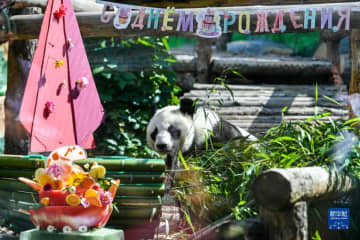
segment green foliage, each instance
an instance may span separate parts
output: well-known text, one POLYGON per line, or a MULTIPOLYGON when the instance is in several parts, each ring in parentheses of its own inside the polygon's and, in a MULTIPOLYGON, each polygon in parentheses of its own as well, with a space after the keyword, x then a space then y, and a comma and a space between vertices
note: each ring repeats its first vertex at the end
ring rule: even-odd
POLYGON ((312 240, 321 240, 322 239, 320 235, 318 230, 317 229, 313 237, 312 236, 312 240))
POLYGON ((146 133, 146 127, 152 115, 152 105, 155 104, 159 107, 179 102, 176 95, 180 90, 175 84, 176 75, 171 68, 171 63, 176 60, 167 52, 168 45, 165 37, 160 39, 156 38, 145 37, 126 41, 112 38, 104 40, 94 39, 87 40, 88 55, 93 56, 91 60, 93 73, 101 100, 105 109, 106 119, 95 133, 97 148, 94 154, 103 155, 124 155, 136 157, 154 157, 155 153, 146 147, 145 135, 146 133))
MULTIPOLYGON (((183 210, 192 214, 194 222, 211 222, 232 213, 238 219, 245 219, 257 214, 257 210, 249 191, 254 178, 264 171, 271 168, 283 168, 313 166, 321 166, 327 168, 332 168, 360 178, 360 145, 358 141, 359 132, 355 125, 359 123, 359 119, 333 121, 329 113, 318 114, 315 112, 314 116, 304 121, 283 121, 270 129, 256 142, 249 143, 243 139, 237 139, 218 148, 211 148, 200 155, 189 157, 187 161, 188 171, 194 171, 198 174, 190 174, 182 173, 179 182, 179 186, 176 190, 177 195, 182 203, 183 210)), ((282 110, 284 116, 287 107, 282 110)))

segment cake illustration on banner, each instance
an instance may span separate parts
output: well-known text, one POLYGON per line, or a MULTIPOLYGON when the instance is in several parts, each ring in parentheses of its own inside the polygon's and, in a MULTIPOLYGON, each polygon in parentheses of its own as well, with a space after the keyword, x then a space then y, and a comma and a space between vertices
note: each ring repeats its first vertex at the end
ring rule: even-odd
POLYGON ((38 229, 45 230, 52 232, 56 231, 69 232, 73 231, 86 232, 92 228, 99 227, 103 227, 108 221, 113 209, 112 203, 115 197, 120 181, 105 178, 106 170, 104 166, 99 165, 95 162, 90 166, 81 163, 87 159, 87 155, 85 150, 79 146, 75 145, 61 147, 53 151, 48 157, 45 168, 39 168, 35 171, 33 180, 21 177, 17 178, 22 182, 28 185, 39 193, 39 207, 30 209, 30 218, 32 222, 38 229), (75 161, 81 165, 74 164, 75 161))
POLYGON ((126 7, 119 7, 121 8, 117 8, 117 12, 114 18, 114 20, 113 24, 116 29, 126 29, 128 26, 131 20, 131 17, 132 13, 130 8, 126 7))
POLYGON ((209 8, 205 9, 207 10, 200 11, 197 15, 196 19, 198 24, 197 31, 197 35, 201 37, 210 38, 216 38, 221 36, 222 32, 222 30, 220 24, 220 17, 218 12, 209 8))

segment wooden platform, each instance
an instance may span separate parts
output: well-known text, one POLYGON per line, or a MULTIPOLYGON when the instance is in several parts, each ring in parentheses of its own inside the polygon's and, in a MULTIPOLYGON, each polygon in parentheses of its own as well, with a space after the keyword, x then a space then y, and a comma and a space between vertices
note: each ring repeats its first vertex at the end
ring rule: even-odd
POLYGON ((348 114, 346 103, 338 105, 328 100, 324 96, 340 100, 341 97, 348 96, 344 85, 339 89, 330 85, 318 85, 318 100, 317 105, 315 99, 315 85, 229 85, 232 91, 234 98, 231 94, 230 91, 220 85, 204 84, 195 84, 194 89, 183 96, 194 99, 198 99, 200 104, 213 108, 225 119, 255 135, 260 135, 273 126, 281 122, 283 107, 289 107, 285 113, 285 119, 294 121, 297 120, 304 120, 314 115, 315 106, 318 105, 318 113, 330 112, 333 120, 341 118, 347 118, 348 114))

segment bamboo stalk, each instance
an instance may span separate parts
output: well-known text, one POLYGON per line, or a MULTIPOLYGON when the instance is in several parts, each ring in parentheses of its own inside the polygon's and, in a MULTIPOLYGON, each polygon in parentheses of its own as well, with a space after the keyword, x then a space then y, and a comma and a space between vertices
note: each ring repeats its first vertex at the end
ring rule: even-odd
POLYGON ((138 207, 158 207, 162 205, 161 199, 160 199, 156 197, 138 197, 120 196, 116 196, 115 200, 113 201, 115 202, 117 206, 121 206, 138 207))
MULTIPOLYGON (((117 195, 122 196, 158 196, 158 195, 162 196, 164 192, 164 184, 120 184, 119 189, 118 187, 117 195)), ((12 179, 0 179, 0 190, 14 191, 18 191, 33 192, 36 194, 30 187, 16 180, 12 179)))
POLYGON ((164 192, 164 184, 120 184, 119 188, 118 189, 117 196, 163 196, 164 192))
POLYGON ((38 199, 38 194, 35 192, 23 192, 0 190, 0 199, 6 201, 11 201, 11 200, 19 202, 26 202, 30 204, 31 203, 39 202, 38 199))
POLYGON ((32 192, 36 194, 37 196, 37 192, 33 191, 32 188, 25 184, 21 182, 16 180, 17 179, 2 179, 4 178, 0 179, 0 190, 6 190, 11 192, 13 191, 17 191, 32 192))
POLYGON ((131 207, 123 208, 125 207, 120 207, 118 212, 114 210, 112 214, 112 218, 115 219, 151 219, 152 215, 154 217, 159 215, 161 212, 161 208, 157 208, 141 207, 131 207))
POLYGON ((140 227, 148 225, 154 225, 153 227, 155 228, 158 224, 158 219, 153 219, 151 223, 150 220, 151 219, 116 219, 112 217, 109 220, 108 224, 107 222, 107 227, 111 227, 127 229, 130 228, 135 227, 135 226, 140 228, 140 227))
POLYGON ((112 171, 151 171, 151 172, 155 171, 159 172, 160 171, 164 171, 165 168, 163 159, 140 159, 142 158, 137 159, 133 158, 117 157, 101 157, 103 158, 97 157, 99 158, 88 158, 87 160, 77 161, 75 163, 83 166, 85 164, 90 164, 90 166, 93 162, 97 162, 99 165, 103 165, 107 170, 112 171))
POLYGON ((164 181, 164 177, 162 176, 163 172, 126 172, 122 171, 122 172, 111 171, 107 171, 106 176, 115 179, 120 179, 121 183, 127 183, 125 184, 136 183, 160 183, 164 181))
POLYGON ((36 158, 31 156, 13 155, 0 155, 0 168, 4 168, 23 169, 36 169, 42 167, 44 167, 44 161, 45 157, 41 157, 40 155, 36 158))
MULTIPOLYGON (((121 157, 99 157, 95 158, 90 158, 86 160, 76 161, 75 163, 80 165, 91 164, 96 161, 99 165, 103 165, 107 170, 112 171, 141 171, 160 172, 164 171, 164 163, 163 159, 149 159, 121 157)), ((36 169, 40 167, 44 167, 45 156, 37 155, 36 156, 32 155, 27 156, 17 155, 0 155, 0 168, 19 169, 36 169)))
POLYGON ((3 178, 14 178, 23 177, 27 178, 32 179, 34 175, 34 169, 17 169, 1 168, 0 171, 0 176, 3 178))
MULTIPOLYGON (((163 178, 162 176, 163 172, 130 172, 120 171, 122 172, 114 171, 107 171, 106 176, 109 177, 116 179, 120 179, 122 183, 128 183, 126 184, 135 183, 159 183, 163 182, 163 178)), ((3 178, 11 178, 26 177, 24 178, 32 179, 34 176, 35 169, 21 169, 1 168, 0 171, 0 176, 3 178)))

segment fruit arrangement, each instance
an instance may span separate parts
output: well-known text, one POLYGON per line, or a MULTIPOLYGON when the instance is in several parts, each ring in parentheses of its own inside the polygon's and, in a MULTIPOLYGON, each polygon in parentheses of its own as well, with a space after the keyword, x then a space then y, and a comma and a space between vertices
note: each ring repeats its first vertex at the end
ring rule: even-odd
POLYGON ((38 168, 35 172, 34 180, 20 177, 19 180, 33 188, 39 194, 40 208, 30 210, 30 217, 33 224, 41 229, 45 229, 51 232, 57 230, 68 232, 75 230, 85 232, 94 227, 103 227, 108 220, 112 212, 112 203, 119 185, 120 181, 109 180, 103 181, 106 173, 105 167, 97 164, 94 162, 92 166, 84 166, 88 171, 73 163, 73 161, 81 160, 85 160, 87 157, 86 151, 78 146, 74 145, 72 146, 65 146, 57 149, 50 154, 47 160, 45 168, 38 168), (103 182, 107 182, 108 186, 104 186, 103 182))

